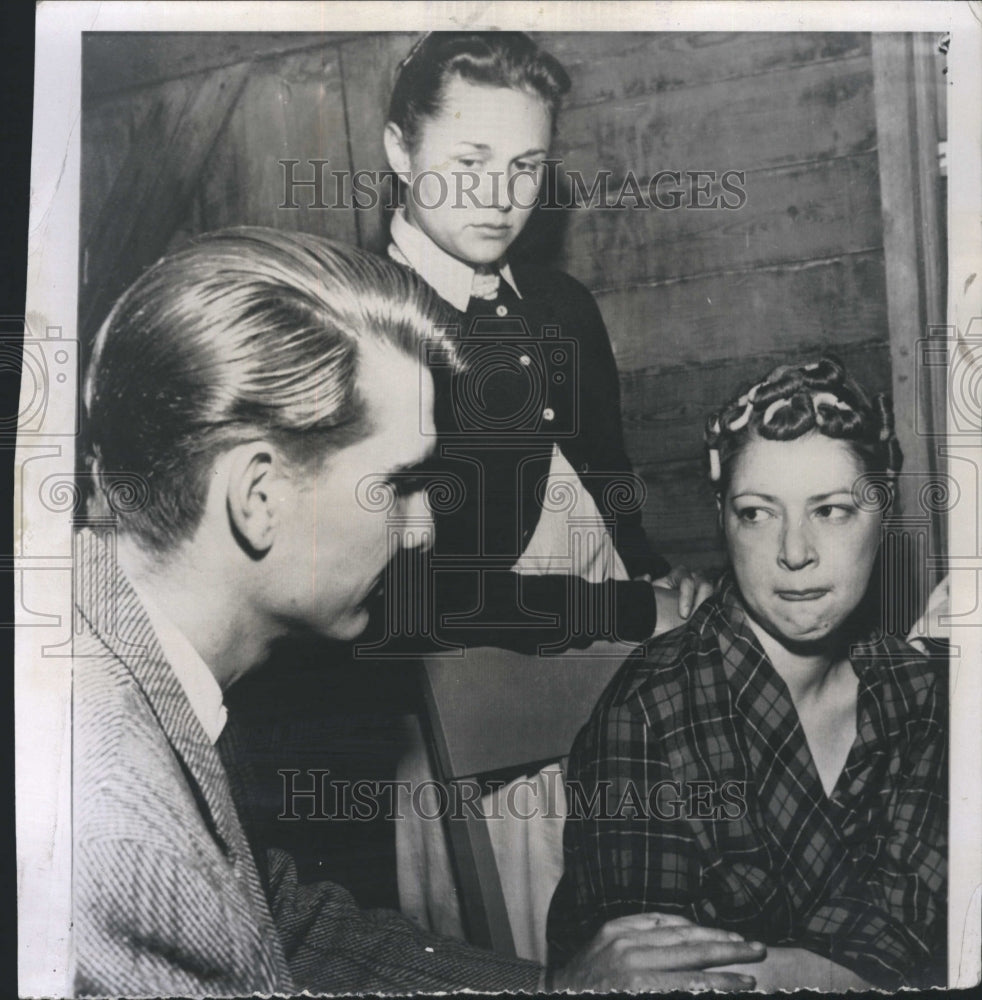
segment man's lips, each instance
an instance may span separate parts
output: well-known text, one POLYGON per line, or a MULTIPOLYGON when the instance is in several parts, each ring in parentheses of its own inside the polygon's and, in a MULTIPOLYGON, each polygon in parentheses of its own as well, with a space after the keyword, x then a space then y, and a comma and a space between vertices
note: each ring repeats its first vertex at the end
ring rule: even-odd
POLYGON ((829 593, 830 588, 809 588, 807 589, 784 589, 775 591, 778 597, 787 601, 811 601, 819 599, 829 593))

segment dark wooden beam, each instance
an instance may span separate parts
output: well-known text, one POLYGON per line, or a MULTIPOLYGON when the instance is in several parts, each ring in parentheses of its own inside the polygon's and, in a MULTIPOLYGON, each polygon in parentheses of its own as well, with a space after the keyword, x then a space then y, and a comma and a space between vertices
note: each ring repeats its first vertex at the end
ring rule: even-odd
POLYGON ((176 227, 182 222, 190 197, 198 181, 201 170, 246 81, 250 64, 243 63, 207 74, 160 103, 141 126, 118 178, 99 214, 91 239, 84 249, 80 303, 80 333, 86 337, 102 321, 117 296, 150 264, 164 252, 176 227))
POLYGON ((253 62, 304 49, 320 47, 352 37, 349 32, 94 32, 83 34, 83 103, 94 102, 127 90, 247 62, 253 62))

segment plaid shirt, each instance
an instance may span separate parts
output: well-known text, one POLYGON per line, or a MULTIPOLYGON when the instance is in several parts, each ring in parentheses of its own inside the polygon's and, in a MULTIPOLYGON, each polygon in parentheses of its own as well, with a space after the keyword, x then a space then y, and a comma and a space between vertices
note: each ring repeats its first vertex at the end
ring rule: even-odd
POLYGON ((857 736, 832 794, 826 795, 788 691, 751 631, 731 579, 684 626, 636 651, 611 682, 573 746, 568 773, 569 817, 564 834, 565 873, 551 904, 548 928, 551 963, 562 964, 610 918, 645 911, 677 912, 699 924, 729 929, 770 945, 804 947, 850 969, 879 986, 894 987, 943 976, 945 951, 947 802, 947 671, 899 640, 888 638, 852 647, 850 659, 858 677, 857 736))

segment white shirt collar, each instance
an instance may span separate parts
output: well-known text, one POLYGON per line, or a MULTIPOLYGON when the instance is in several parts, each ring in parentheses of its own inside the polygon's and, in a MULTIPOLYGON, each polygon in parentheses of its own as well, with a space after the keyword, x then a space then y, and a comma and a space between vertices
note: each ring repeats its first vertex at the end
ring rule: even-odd
MULTIPOLYGON (((466 311, 472 294, 472 285, 475 272, 473 268, 444 251, 424 233, 409 223, 402 209, 394 214, 391 225, 390 238, 407 263, 444 299, 461 312, 466 311)), ((521 297, 510 268, 507 262, 498 269, 500 274, 520 298, 521 297)))
POLYGON ((153 627, 161 649, 178 679, 194 712, 211 743, 216 743, 227 721, 227 709, 223 702, 222 691, 214 675, 190 641, 156 605, 141 591, 137 591, 153 627))

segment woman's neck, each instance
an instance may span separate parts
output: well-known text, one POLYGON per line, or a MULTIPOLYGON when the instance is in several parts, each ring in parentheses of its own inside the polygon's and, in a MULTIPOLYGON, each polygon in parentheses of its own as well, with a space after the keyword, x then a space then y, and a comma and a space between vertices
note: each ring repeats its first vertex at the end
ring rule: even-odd
POLYGON ((843 646, 835 636, 821 643, 791 647, 773 636, 748 614, 748 621, 769 660, 788 688, 794 703, 798 705, 806 701, 821 698, 827 687, 848 663, 843 646))

